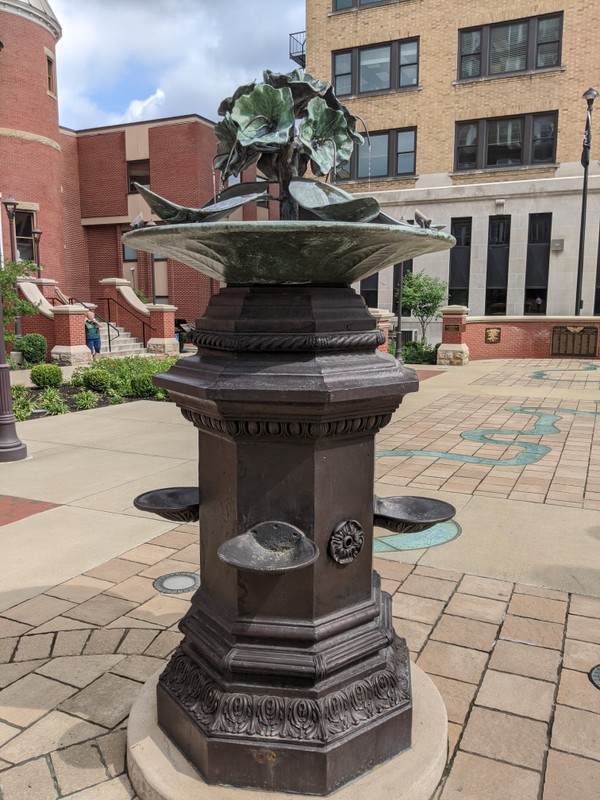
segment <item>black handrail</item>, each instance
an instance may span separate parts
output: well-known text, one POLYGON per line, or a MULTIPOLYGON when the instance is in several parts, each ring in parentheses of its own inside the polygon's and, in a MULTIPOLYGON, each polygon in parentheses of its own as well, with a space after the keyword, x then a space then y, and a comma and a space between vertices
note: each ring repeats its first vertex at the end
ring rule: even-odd
POLYGON ((107 302, 107 313, 110 318, 111 314, 111 303, 115 304, 142 325, 142 333, 143 345, 145 348, 148 340, 146 329, 147 327, 150 331, 154 330, 150 324, 146 322, 142 317, 136 314, 124 304, 113 298, 106 297, 99 300, 98 303, 103 302, 107 302))
MULTIPOLYGON (((97 314, 99 321, 107 323, 107 328, 108 348, 109 352, 112 352, 112 340, 117 338, 120 336, 120 332, 117 327, 99 314, 97 314), (111 338, 110 331, 111 327, 117 334, 111 338)), ((95 309, 97 305, 91 306, 75 297, 69 297, 69 304, 79 304, 96 314, 95 309)))

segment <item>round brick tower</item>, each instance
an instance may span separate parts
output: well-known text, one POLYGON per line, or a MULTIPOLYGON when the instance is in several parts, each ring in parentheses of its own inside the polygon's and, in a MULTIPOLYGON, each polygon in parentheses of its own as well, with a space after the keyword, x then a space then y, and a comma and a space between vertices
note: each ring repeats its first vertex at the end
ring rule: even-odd
MULTIPOLYGON (((21 258, 36 259, 30 230, 36 227, 43 231, 40 247, 41 263, 46 266, 43 276, 61 281, 64 277, 64 254, 61 191, 61 152, 60 148, 55 63, 55 46, 61 35, 61 27, 47 0, 3 0, 0 4, 0 138, 0 191, 3 200, 12 195, 18 202, 16 224, 16 242, 21 258)), ((9 224, 5 209, 1 208, 1 234, 4 258, 11 259, 9 224)))

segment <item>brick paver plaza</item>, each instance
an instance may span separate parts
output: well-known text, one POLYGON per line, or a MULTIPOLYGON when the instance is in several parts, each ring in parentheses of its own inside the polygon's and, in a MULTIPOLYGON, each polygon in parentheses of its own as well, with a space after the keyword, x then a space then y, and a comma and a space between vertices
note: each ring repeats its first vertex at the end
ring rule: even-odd
MULTIPOLYGON (((597 800, 600 786, 600 694, 587 675, 600 661, 600 431, 600 374, 575 361, 530 361, 477 362, 423 380, 419 395, 410 396, 378 438, 377 494, 417 494, 448 499, 457 507, 455 538, 439 546, 405 550, 390 546, 374 563, 392 597, 395 628, 407 640, 413 659, 432 677, 446 704, 449 722, 449 753, 446 774, 434 797, 449 800, 597 800)), ((170 404, 143 402, 21 424, 18 429, 33 459, 0 467, 0 533, 3 537, 4 585, 0 600, 0 783, 2 800, 53 800, 62 796, 82 800, 117 800, 134 797, 124 766, 127 714, 143 683, 160 668, 180 640, 177 625, 192 595, 161 595, 152 584, 158 576, 180 571, 198 572, 198 532, 196 526, 173 524, 146 516, 131 506, 132 497, 147 489, 193 483, 196 439, 191 427, 170 404), (93 486, 80 473, 91 460, 94 474, 93 486)), ((390 533, 376 528, 380 551, 390 533)))

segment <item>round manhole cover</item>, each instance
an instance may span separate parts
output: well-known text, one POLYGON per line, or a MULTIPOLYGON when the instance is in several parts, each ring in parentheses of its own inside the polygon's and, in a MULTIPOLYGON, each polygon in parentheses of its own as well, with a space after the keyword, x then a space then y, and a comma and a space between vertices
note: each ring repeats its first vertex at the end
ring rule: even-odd
POLYGON ((589 678, 592 683, 596 688, 600 689, 600 665, 596 665, 588 674, 589 678))
POLYGON ((176 572, 160 576, 153 583, 154 588, 161 593, 172 594, 176 594, 194 591, 200 587, 200 580, 197 574, 187 572, 176 572))

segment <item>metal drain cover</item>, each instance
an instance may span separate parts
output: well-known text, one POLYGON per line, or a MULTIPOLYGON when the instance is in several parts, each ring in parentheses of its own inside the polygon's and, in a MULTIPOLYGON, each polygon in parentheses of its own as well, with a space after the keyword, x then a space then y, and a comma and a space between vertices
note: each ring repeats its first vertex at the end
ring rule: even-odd
POLYGON ((161 593, 172 594, 178 594, 193 591, 199 588, 200 584, 199 576, 194 573, 188 572, 177 572, 159 576, 153 583, 154 588, 161 593))
POLYGON ((596 688, 600 689, 600 665, 596 665, 588 674, 589 678, 592 683, 596 688))

